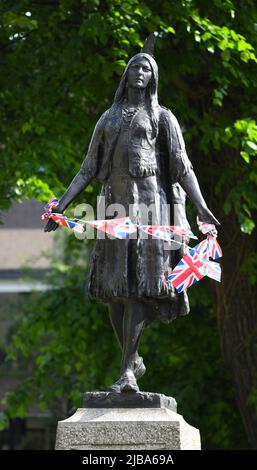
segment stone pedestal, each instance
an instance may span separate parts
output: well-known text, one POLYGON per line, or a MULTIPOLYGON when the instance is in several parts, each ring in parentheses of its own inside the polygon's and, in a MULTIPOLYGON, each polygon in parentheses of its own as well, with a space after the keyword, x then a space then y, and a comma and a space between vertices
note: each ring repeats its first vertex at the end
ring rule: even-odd
POLYGON ((197 450, 201 448, 199 430, 187 424, 182 416, 176 413, 176 402, 173 398, 162 395, 145 392, 133 393, 123 393, 119 394, 100 392, 85 393, 84 400, 84 408, 78 409, 73 416, 58 423, 56 441, 56 450, 180 450, 197 450))

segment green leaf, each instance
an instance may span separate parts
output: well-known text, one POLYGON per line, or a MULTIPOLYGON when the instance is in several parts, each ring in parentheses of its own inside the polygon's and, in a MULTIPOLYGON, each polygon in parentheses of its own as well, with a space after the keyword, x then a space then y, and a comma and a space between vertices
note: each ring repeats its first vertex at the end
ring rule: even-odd
POLYGON ((218 47, 223 51, 225 51, 230 45, 229 41, 224 39, 218 43, 218 47))
POLYGON ((22 126, 22 132, 25 133, 31 130, 32 127, 30 122, 25 122, 22 126))
POLYGON ((25 30, 30 31, 38 28, 38 24, 37 20, 31 18, 21 14, 17 14, 11 11, 10 11, 3 14, 2 15, 2 21, 3 25, 7 28, 9 28, 9 31, 12 32, 20 30, 21 31, 25 30))
POLYGON ((250 158, 249 154, 245 153, 247 152, 241 151, 240 154, 246 163, 249 164, 250 162, 250 158))
POLYGON ((134 11, 134 14, 136 14, 140 16, 144 16, 143 15, 142 11, 138 8, 137 7, 134 11))
POLYGON ((167 28, 168 32, 169 32, 173 34, 175 34, 175 29, 171 26, 170 26, 167 28))
POLYGON ((247 146, 252 149, 252 150, 257 151, 257 144, 253 143, 255 142, 250 141, 246 141, 247 146))
POLYGON ((242 232, 247 234, 249 235, 251 234, 255 227, 255 223, 250 219, 245 217, 245 219, 243 223, 242 223, 240 227, 242 232))

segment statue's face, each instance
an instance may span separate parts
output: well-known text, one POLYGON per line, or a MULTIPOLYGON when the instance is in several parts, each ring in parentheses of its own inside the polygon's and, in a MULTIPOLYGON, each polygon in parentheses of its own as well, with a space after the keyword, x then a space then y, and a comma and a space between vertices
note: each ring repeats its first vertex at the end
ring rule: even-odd
POLYGON ((147 59, 143 58, 136 59, 138 60, 133 61, 129 67, 127 74, 127 86, 133 88, 137 88, 142 89, 146 88, 152 76, 152 72, 151 67, 147 59))

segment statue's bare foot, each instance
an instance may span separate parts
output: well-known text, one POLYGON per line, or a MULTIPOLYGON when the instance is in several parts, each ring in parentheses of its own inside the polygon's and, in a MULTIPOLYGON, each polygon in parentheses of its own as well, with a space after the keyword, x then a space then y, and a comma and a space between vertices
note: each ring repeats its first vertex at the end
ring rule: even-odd
POLYGON ((120 379, 120 392, 138 392, 139 390, 135 376, 133 371, 129 369, 127 369, 124 374, 123 373, 120 379))
MULTIPOLYGON (((143 358, 140 356, 138 356, 138 357, 134 363, 134 375, 136 379, 137 379, 141 378, 144 374, 146 370, 145 366, 143 362, 143 358)), ((121 392, 121 384, 123 381, 121 376, 117 381, 108 388, 108 391, 119 393, 121 392)))

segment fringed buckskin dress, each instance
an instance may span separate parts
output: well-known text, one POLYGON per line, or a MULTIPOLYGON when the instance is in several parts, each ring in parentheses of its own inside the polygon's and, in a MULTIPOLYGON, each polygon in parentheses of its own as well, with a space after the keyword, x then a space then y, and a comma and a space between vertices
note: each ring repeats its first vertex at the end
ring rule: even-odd
MULTIPOLYGON (((130 110, 125 101, 119 106, 113 106, 103 114, 96 126, 87 155, 81 167, 85 174, 102 182, 101 196, 105 196, 105 209, 112 204, 122 204, 125 209, 125 215, 129 215, 134 222, 145 225, 149 224, 168 225, 172 224, 172 205, 177 204, 177 224, 188 226, 185 213, 185 194, 178 181, 191 171, 192 166, 187 156, 183 138, 177 120, 168 109, 158 105, 155 110, 155 124, 146 105, 130 110), (147 209, 155 207, 151 217, 147 219, 140 209, 142 203, 147 209), (170 204, 171 214, 170 221, 167 209, 166 204, 170 204), (133 214, 130 210, 133 205, 133 214)), ((146 326, 156 319, 169 322, 181 315, 186 315, 189 311, 189 304, 186 292, 178 293, 172 285, 165 282, 164 273, 168 266, 174 267, 183 255, 182 249, 167 249, 167 243, 160 239, 146 238, 142 232, 138 231, 136 239, 96 239, 87 289, 89 297, 106 303, 133 297, 147 304, 147 317, 146 326)), ((112 213, 109 218, 115 218, 112 213)))

